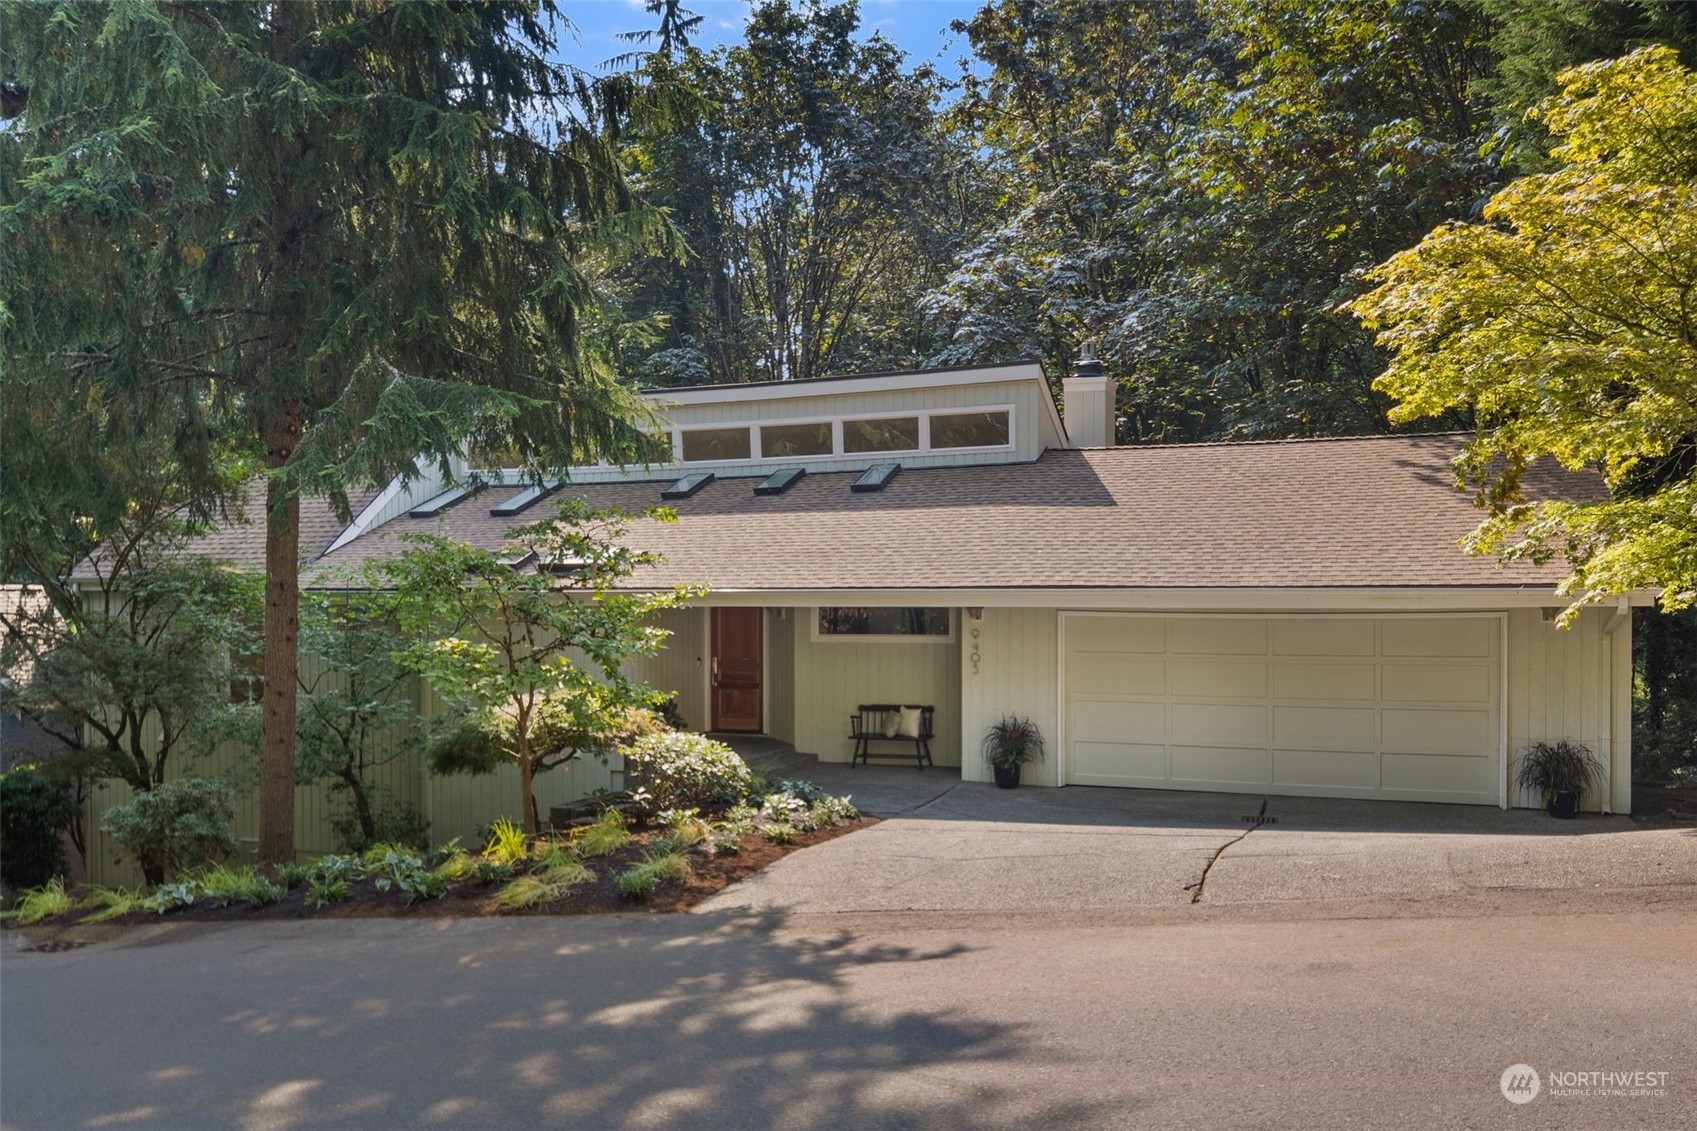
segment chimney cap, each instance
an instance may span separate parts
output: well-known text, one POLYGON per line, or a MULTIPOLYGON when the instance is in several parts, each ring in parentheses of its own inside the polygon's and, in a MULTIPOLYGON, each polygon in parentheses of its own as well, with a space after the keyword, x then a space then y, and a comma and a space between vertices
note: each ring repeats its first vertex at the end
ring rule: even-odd
POLYGON ((1095 342, 1088 339, 1081 343, 1078 359, 1075 363, 1073 373, 1074 377, 1099 377, 1104 376, 1105 372, 1103 364, 1096 356, 1095 342))

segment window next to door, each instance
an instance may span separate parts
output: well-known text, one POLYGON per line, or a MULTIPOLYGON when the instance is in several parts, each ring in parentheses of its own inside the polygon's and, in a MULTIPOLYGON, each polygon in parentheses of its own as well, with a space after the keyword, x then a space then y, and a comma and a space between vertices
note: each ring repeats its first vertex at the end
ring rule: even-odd
POLYGON ((821 607, 816 610, 813 627, 813 639, 817 641, 865 641, 946 642, 954 639, 953 610, 946 607, 821 607))

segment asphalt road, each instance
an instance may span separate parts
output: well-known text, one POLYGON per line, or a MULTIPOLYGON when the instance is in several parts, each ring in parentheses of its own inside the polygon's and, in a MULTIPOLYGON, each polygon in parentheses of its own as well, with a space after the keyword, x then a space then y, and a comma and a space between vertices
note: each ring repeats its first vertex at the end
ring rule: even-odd
POLYGON ((65 1128, 274 1129, 441 1127, 724 1128, 1671 1128, 1697 1126, 1697 899, 1669 888, 1567 910, 1561 893, 1530 893, 1517 908, 1405 918, 1254 917, 1236 908, 1073 914, 784 916, 781 912, 553 919, 166 926, 77 951, 0 954, 0 1124, 9 1131, 65 1128), (1516 1062, 1544 1072, 1665 1072, 1664 1095, 1555 1095, 1511 1105, 1498 1084, 1516 1062))

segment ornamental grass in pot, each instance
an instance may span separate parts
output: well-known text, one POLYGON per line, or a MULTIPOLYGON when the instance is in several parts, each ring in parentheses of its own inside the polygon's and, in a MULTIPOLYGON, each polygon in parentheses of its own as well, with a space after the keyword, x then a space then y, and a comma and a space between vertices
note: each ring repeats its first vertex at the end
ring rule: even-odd
POLYGON ((1551 743, 1539 742, 1527 747, 1521 752, 1515 782, 1520 789, 1539 792, 1549 815, 1567 820, 1575 817, 1586 792, 1600 785, 1604 777, 1604 768, 1586 745, 1566 740, 1551 743))
POLYGON ((987 729, 981 744, 983 756, 993 769, 995 782, 999 788, 1011 789, 1019 785, 1022 765, 1042 760, 1045 755, 1044 741, 1038 728, 1029 718, 1015 715, 1006 715, 987 729))

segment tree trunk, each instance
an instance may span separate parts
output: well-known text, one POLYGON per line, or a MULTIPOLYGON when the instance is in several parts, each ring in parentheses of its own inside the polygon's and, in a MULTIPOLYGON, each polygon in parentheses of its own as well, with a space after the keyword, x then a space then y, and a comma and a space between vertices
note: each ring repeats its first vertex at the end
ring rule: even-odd
MULTIPOLYGON (((259 855, 261 863, 280 864, 294 861, 294 750, 297 678, 299 497, 275 478, 268 484, 266 515, 266 588, 264 622, 263 705, 260 757, 259 855)), ((278 468, 292 453, 299 429, 297 417, 268 448, 270 465, 278 468)))
POLYGON ((523 797, 523 813, 522 818, 525 832, 530 838, 539 835, 539 816, 533 792, 534 766, 528 755, 522 755, 519 762, 523 797))
MULTIPOLYGON (((275 400, 261 395, 259 425, 271 478, 267 484, 262 723, 260 751, 259 860, 265 864, 292 863, 294 858, 294 746, 296 729, 299 539, 299 501, 297 489, 279 476, 297 451, 303 428, 303 407, 298 391, 306 367, 298 328, 305 316, 300 292, 308 203, 294 174, 309 147, 303 134, 285 134, 276 120, 264 127, 275 134, 276 172, 268 226, 275 245, 275 285, 283 297, 273 316, 281 331, 272 339, 270 371, 277 382, 275 400)), ((273 61, 289 67, 299 34, 296 17, 312 18, 306 7, 284 2, 271 5, 273 61)))
POLYGON ((372 807, 369 795, 359 774, 351 769, 344 768, 338 775, 350 791, 355 817, 360 829, 365 848, 369 848, 377 842, 377 831, 372 807))

